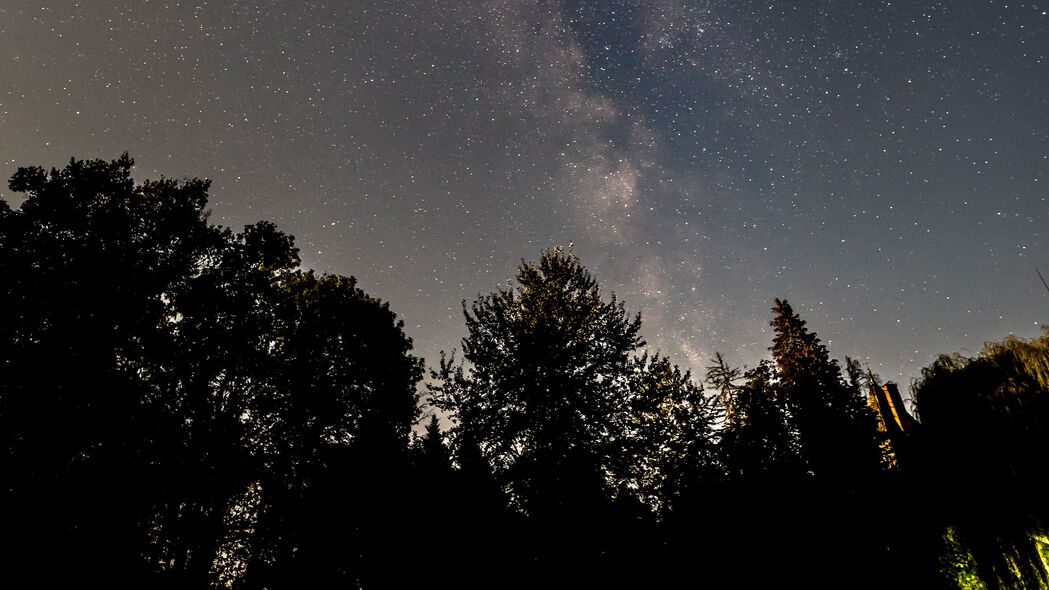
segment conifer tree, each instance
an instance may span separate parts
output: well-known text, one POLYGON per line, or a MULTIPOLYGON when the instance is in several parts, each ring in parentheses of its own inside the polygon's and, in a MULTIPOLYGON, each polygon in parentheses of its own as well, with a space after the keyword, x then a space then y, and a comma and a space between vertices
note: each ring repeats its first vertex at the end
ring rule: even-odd
MULTIPOLYGON (((818 585, 830 584, 855 586, 869 583, 873 574, 884 570, 877 568, 877 556, 884 546, 883 535, 875 526, 879 521, 869 508, 871 502, 879 496, 875 487, 881 476, 881 455, 874 419, 860 392, 849 386, 837 361, 830 358, 827 349, 786 302, 777 299, 773 311, 774 342, 771 349, 776 368, 776 387, 789 413, 792 429, 796 432, 801 458, 810 477, 794 489, 788 506, 800 519, 788 528, 805 525, 809 540, 804 551, 822 555, 819 572, 813 572, 818 585), (856 572, 871 571, 865 579, 859 579, 856 572), (867 535, 854 537, 854 530, 866 530, 867 535)), ((796 553, 786 562, 796 568, 804 553, 796 553)), ((802 570, 795 570, 792 576, 802 576, 802 570)))
POLYGON ((835 480, 852 481, 873 476, 880 469, 880 453, 874 419, 860 392, 849 386, 837 361, 831 358, 826 348, 785 300, 776 299, 771 323, 775 335, 771 351, 775 363, 778 387, 785 401, 798 435, 802 457, 818 477, 835 480))
POLYGON ((418 446, 421 460, 425 471, 444 472, 449 471, 452 465, 450 452, 445 442, 445 438, 440 426, 440 422, 436 414, 433 414, 427 423, 423 436, 419 438, 418 446))

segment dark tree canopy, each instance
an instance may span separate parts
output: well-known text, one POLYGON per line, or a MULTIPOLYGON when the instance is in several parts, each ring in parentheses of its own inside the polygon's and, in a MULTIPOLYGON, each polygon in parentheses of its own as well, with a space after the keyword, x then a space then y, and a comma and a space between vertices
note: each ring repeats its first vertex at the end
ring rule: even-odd
POLYGON ((640 315, 630 316, 615 295, 606 295, 570 249, 554 248, 519 266, 514 283, 463 306, 467 332, 460 360, 443 357, 429 384, 431 419, 418 431, 423 364, 390 306, 364 292, 353 278, 304 270, 292 237, 265 220, 235 231, 208 223, 208 181, 163 179, 136 184, 127 155, 113 161, 72 161, 63 169, 20 168, 9 183, 24 199, 16 210, 0 199, 0 274, 0 586, 6 587, 231 588, 236 590, 409 587, 422 579, 417 561, 431 558, 442 565, 439 582, 464 587, 668 587, 684 578, 715 587, 955 587, 976 581, 988 588, 1045 588, 1049 516, 1043 496, 1049 441, 1049 336, 993 342, 974 358, 946 354, 926 369, 914 389, 920 420, 897 420, 892 436, 880 433, 866 394, 880 392, 877 378, 848 358, 843 368, 785 300, 775 300, 771 357, 748 369, 733 368, 718 353, 702 384, 664 355, 644 350, 640 315), (454 425, 443 433, 439 412, 454 425))
POLYGON ((727 418, 722 435, 722 452, 730 479, 747 482, 751 485, 762 485, 758 482, 779 483, 800 477, 804 470, 804 464, 801 459, 796 433, 792 428, 784 396, 778 386, 771 362, 765 361, 742 375, 734 374, 724 366, 724 361, 718 356, 718 363, 708 371, 709 378, 726 389, 727 405, 727 418), (743 381, 738 384, 731 382, 737 377, 743 381))
POLYGON ((533 513, 558 512, 565 490, 555 491, 560 485, 589 486, 597 497, 607 495, 605 473, 612 463, 628 406, 631 372, 630 355, 642 345, 639 317, 630 318, 614 295, 606 302, 597 283, 571 252, 558 249, 544 251, 538 263, 523 263, 516 277, 517 285, 480 298, 464 311, 468 333, 462 344, 466 368, 442 361, 441 383, 431 391, 434 404, 456 417, 455 435, 476 441, 486 459, 506 482, 520 508, 533 513))
POLYGON ((1049 526, 1044 490, 1049 449, 1049 329, 1041 337, 1029 340, 1014 337, 987 344, 982 352, 973 358, 945 354, 924 371, 914 390, 922 426, 921 483, 956 536, 973 555, 979 576, 989 587, 1016 588, 1043 588, 1049 585, 1041 551, 1046 551, 1044 536, 1049 526))
POLYGON ((200 259, 222 241, 220 233, 207 225, 203 212, 208 186, 206 181, 175 182, 167 179, 135 185, 130 176, 132 161, 126 156, 114 161, 72 161, 64 170, 22 168, 11 178, 10 189, 27 195, 20 208, 0 213, 0 268, 5 278, 0 296, 6 319, 0 326, 0 360, 6 368, 0 387, 0 468, 13 484, 4 487, 2 505, 17 534, 7 535, 15 561, 28 565, 60 559, 85 573, 115 567, 132 579, 148 566, 139 557, 158 495, 169 491, 161 464, 178 441, 177 419, 170 411, 175 402, 161 396, 163 367, 151 360, 166 357, 171 329, 165 301, 172 291, 196 277, 200 259))
POLYGON ((721 416, 717 398, 706 395, 702 386, 694 381, 689 371, 683 372, 666 357, 646 354, 634 359, 634 371, 623 448, 619 455, 620 464, 612 471, 620 477, 619 492, 636 494, 642 502, 665 513, 673 509, 677 500, 689 491, 719 476, 716 429, 721 416))
POLYGON ((206 222, 207 181, 164 179, 137 184, 131 179, 132 160, 126 156, 112 162, 73 160, 64 170, 19 169, 9 187, 27 196, 19 208, 0 207, 0 269, 6 277, 0 295, 6 318, 0 326, 0 361, 8 368, 0 379, 0 466, 10 483, 0 490, 12 561, 28 572, 54 562, 67 564, 70 577, 119 585, 205 587, 217 577, 250 588, 261 573, 271 582, 310 553, 302 507, 320 485, 338 486, 330 471, 337 462, 345 474, 357 468, 339 453, 366 443, 373 456, 390 457, 405 449, 417 412, 416 385, 423 371, 399 322, 385 304, 364 294, 350 278, 302 272, 293 240, 270 223, 257 223, 236 234, 206 222))
POLYGON ((778 387, 797 433, 802 458, 816 475, 826 479, 852 480, 852 485, 878 472, 881 454, 873 416, 866 405, 863 393, 847 381, 837 360, 831 358, 826 348, 785 300, 777 299, 773 308, 772 326, 775 334, 771 349, 776 368, 778 387))

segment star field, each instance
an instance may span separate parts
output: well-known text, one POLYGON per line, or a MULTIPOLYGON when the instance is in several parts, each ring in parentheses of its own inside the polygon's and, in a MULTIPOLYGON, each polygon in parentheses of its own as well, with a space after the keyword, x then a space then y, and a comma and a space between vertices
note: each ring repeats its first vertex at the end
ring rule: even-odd
POLYGON ((522 258, 534 259, 541 248, 573 241, 583 263, 633 311, 642 311, 647 341, 682 364, 701 371, 717 349, 732 362, 752 364, 767 354, 771 299, 787 297, 837 357, 855 356, 886 378, 907 383, 940 352, 976 352, 986 339, 1037 334, 1049 308, 1049 297, 1033 269, 1049 270, 1049 3, 913 2, 544 1, 180 2, 0 2, 0 162, 6 177, 23 165, 59 166, 70 158, 112 158, 127 150, 138 161, 137 177, 210 177, 214 221, 234 227, 268 218, 296 237, 307 267, 356 276, 366 291, 391 303, 427 361, 456 346, 464 331, 459 302, 504 285, 522 258))

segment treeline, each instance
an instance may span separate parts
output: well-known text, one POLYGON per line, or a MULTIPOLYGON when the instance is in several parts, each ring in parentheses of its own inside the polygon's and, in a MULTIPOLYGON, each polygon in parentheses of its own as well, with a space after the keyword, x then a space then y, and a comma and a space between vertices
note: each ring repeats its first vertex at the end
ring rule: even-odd
POLYGON ((303 271, 292 238, 264 221, 235 232, 208 222, 206 180, 133 182, 127 155, 115 161, 73 161, 64 169, 19 168, 9 187, 26 197, 17 211, 0 199, 0 571, 5 587, 269 588, 534 587, 937 587, 1044 588, 1047 510, 1044 494, 1049 443, 1049 338, 995 342, 974 359, 946 354, 924 371, 913 390, 920 421, 896 430, 867 400, 882 388, 878 378, 849 359, 841 366, 785 300, 774 301, 771 358, 749 369, 730 367, 718 355, 699 377, 646 350, 639 318, 603 291, 570 250, 552 249, 517 269, 516 282, 463 306, 468 336, 425 377, 397 315, 346 277, 303 271), (451 419, 443 433, 434 409, 451 419))

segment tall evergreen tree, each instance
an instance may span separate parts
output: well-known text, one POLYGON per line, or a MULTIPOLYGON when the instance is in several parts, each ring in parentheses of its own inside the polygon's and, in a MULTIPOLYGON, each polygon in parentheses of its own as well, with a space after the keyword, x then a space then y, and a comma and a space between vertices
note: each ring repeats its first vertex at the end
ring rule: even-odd
POLYGON ((873 415, 866 405, 863 394, 848 385, 837 361, 831 358, 826 348, 785 300, 776 299, 771 323, 775 335, 771 351, 775 363, 778 386, 785 401, 798 435, 803 459, 817 476, 829 480, 851 481, 854 485, 861 479, 873 477, 880 468, 880 449, 873 415))
MULTIPOLYGON (((878 559, 885 545, 885 535, 877 526, 885 521, 869 508, 880 495, 881 453, 873 414, 866 405, 864 396, 847 382, 837 361, 830 358, 827 349, 786 302, 777 299, 773 311, 774 340, 771 349, 776 368, 776 387, 788 410, 793 430, 797 433, 800 455, 812 479, 795 489, 790 501, 791 509, 802 518, 794 526, 807 526, 809 541, 804 550, 823 555, 819 570, 810 573, 821 584, 867 585, 880 578, 874 576, 887 572, 878 559), (854 537, 855 530, 868 531, 863 537, 854 537), (870 572, 861 578, 856 572, 870 572)), ((796 566, 804 557, 794 552, 789 564, 796 566)), ((804 575, 797 570, 791 576, 804 575)))
POLYGON ((441 429, 439 420, 436 414, 432 414, 425 428, 424 435, 419 438, 418 445, 418 454, 424 470, 438 472, 446 472, 451 470, 452 466, 451 453, 445 441, 445 436, 441 429))

